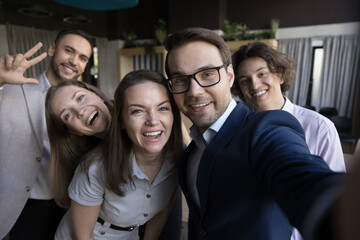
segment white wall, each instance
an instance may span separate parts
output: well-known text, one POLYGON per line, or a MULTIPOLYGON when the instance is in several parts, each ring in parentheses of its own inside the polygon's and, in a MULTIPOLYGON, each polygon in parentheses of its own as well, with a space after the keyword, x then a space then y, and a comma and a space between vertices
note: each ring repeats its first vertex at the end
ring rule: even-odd
POLYGON ((283 28, 279 28, 276 35, 276 39, 298 38, 319 37, 323 36, 346 35, 351 35, 356 34, 354 35, 360 34, 360 22, 351 22, 347 23, 328 24, 324 25, 318 25, 299 27, 283 28))

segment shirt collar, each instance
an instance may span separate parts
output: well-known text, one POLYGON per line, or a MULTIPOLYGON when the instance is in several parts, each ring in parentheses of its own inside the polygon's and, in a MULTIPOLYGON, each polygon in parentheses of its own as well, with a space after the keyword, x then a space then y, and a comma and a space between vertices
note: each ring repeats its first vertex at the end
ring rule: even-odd
POLYGON ((294 106, 290 100, 286 97, 283 98, 285 98, 285 102, 281 110, 283 110, 289 112, 294 112, 292 111, 294 107, 294 106))
MULTIPOLYGON (((141 170, 136 161, 136 159, 133 151, 131 151, 130 158, 130 160, 132 164, 132 170, 131 168, 132 173, 132 177, 136 177, 139 179, 148 179, 148 178, 145 173, 141 170)), ((168 162, 168 157, 166 156, 163 162, 163 164, 160 171, 159 172, 154 181, 154 185, 156 182, 160 182, 168 176, 170 171, 172 167, 172 165, 169 160, 168 162)))
POLYGON ((46 72, 44 71, 42 74, 37 77, 38 80, 41 85, 42 82, 43 88, 42 93, 43 91, 44 95, 51 86, 46 76, 46 72))
POLYGON ((195 142, 202 141, 202 137, 206 142, 208 145, 223 125, 228 117, 236 106, 236 102, 233 98, 225 111, 218 120, 214 123, 206 130, 202 136, 201 135, 200 131, 194 124, 191 128, 190 136, 194 139, 195 142))

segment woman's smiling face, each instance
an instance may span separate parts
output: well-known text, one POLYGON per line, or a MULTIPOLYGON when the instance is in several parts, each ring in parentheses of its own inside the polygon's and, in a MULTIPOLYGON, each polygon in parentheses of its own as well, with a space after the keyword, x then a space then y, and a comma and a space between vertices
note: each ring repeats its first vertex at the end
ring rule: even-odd
POLYGON ((69 133, 78 135, 95 136, 101 137, 105 131, 110 122, 111 116, 108 108, 100 97, 92 91, 73 85, 68 85, 58 89, 51 102, 51 108, 53 113, 63 121, 68 128, 69 133))
POLYGON ((122 121, 121 125, 126 131, 133 144, 133 149, 136 154, 156 154, 161 153, 171 134, 174 117, 173 116, 170 99, 166 88, 163 86, 153 82, 147 81, 130 87, 125 91, 122 114, 122 121))

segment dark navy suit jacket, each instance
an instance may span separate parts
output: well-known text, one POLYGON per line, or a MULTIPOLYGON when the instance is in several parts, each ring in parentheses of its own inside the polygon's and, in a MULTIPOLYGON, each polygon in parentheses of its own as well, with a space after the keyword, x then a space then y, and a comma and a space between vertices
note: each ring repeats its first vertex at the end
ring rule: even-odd
POLYGON ((294 117, 287 112, 278 110, 255 113, 251 111, 240 102, 230 115, 216 136, 206 148, 200 161, 196 183, 200 200, 200 210, 196 207, 189 194, 186 184, 186 168, 188 157, 195 145, 194 140, 185 151, 179 167, 180 184, 188 203, 189 209, 189 240, 200 239, 212 239, 216 240, 233 239, 244 239, 275 240, 290 239, 292 227, 289 222, 301 230, 303 221, 311 206, 325 190, 339 181, 340 176, 332 172, 321 158, 310 154, 305 141, 303 129, 294 117))

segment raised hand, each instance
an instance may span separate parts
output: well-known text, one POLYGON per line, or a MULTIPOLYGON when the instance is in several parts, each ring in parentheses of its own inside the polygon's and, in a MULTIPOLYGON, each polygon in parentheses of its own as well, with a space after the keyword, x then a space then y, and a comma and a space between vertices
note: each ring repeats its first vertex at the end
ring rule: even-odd
POLYGON ((34 84, 38 84, 38 81, 34 78, 28 78, 24 77, 24 72, 30 67, 38 63, 47 57, 47 53, 45 52, 38 56, 29 60, 28 59, 32 57, 42 46, 42 42, 38 42, 34 47, 29 50, 24 54, 18 54, 10 56, 11 55, 1 56, 0 59, 0 86, 5 84, 9 84, 20 85, 30 83, 34 84))

